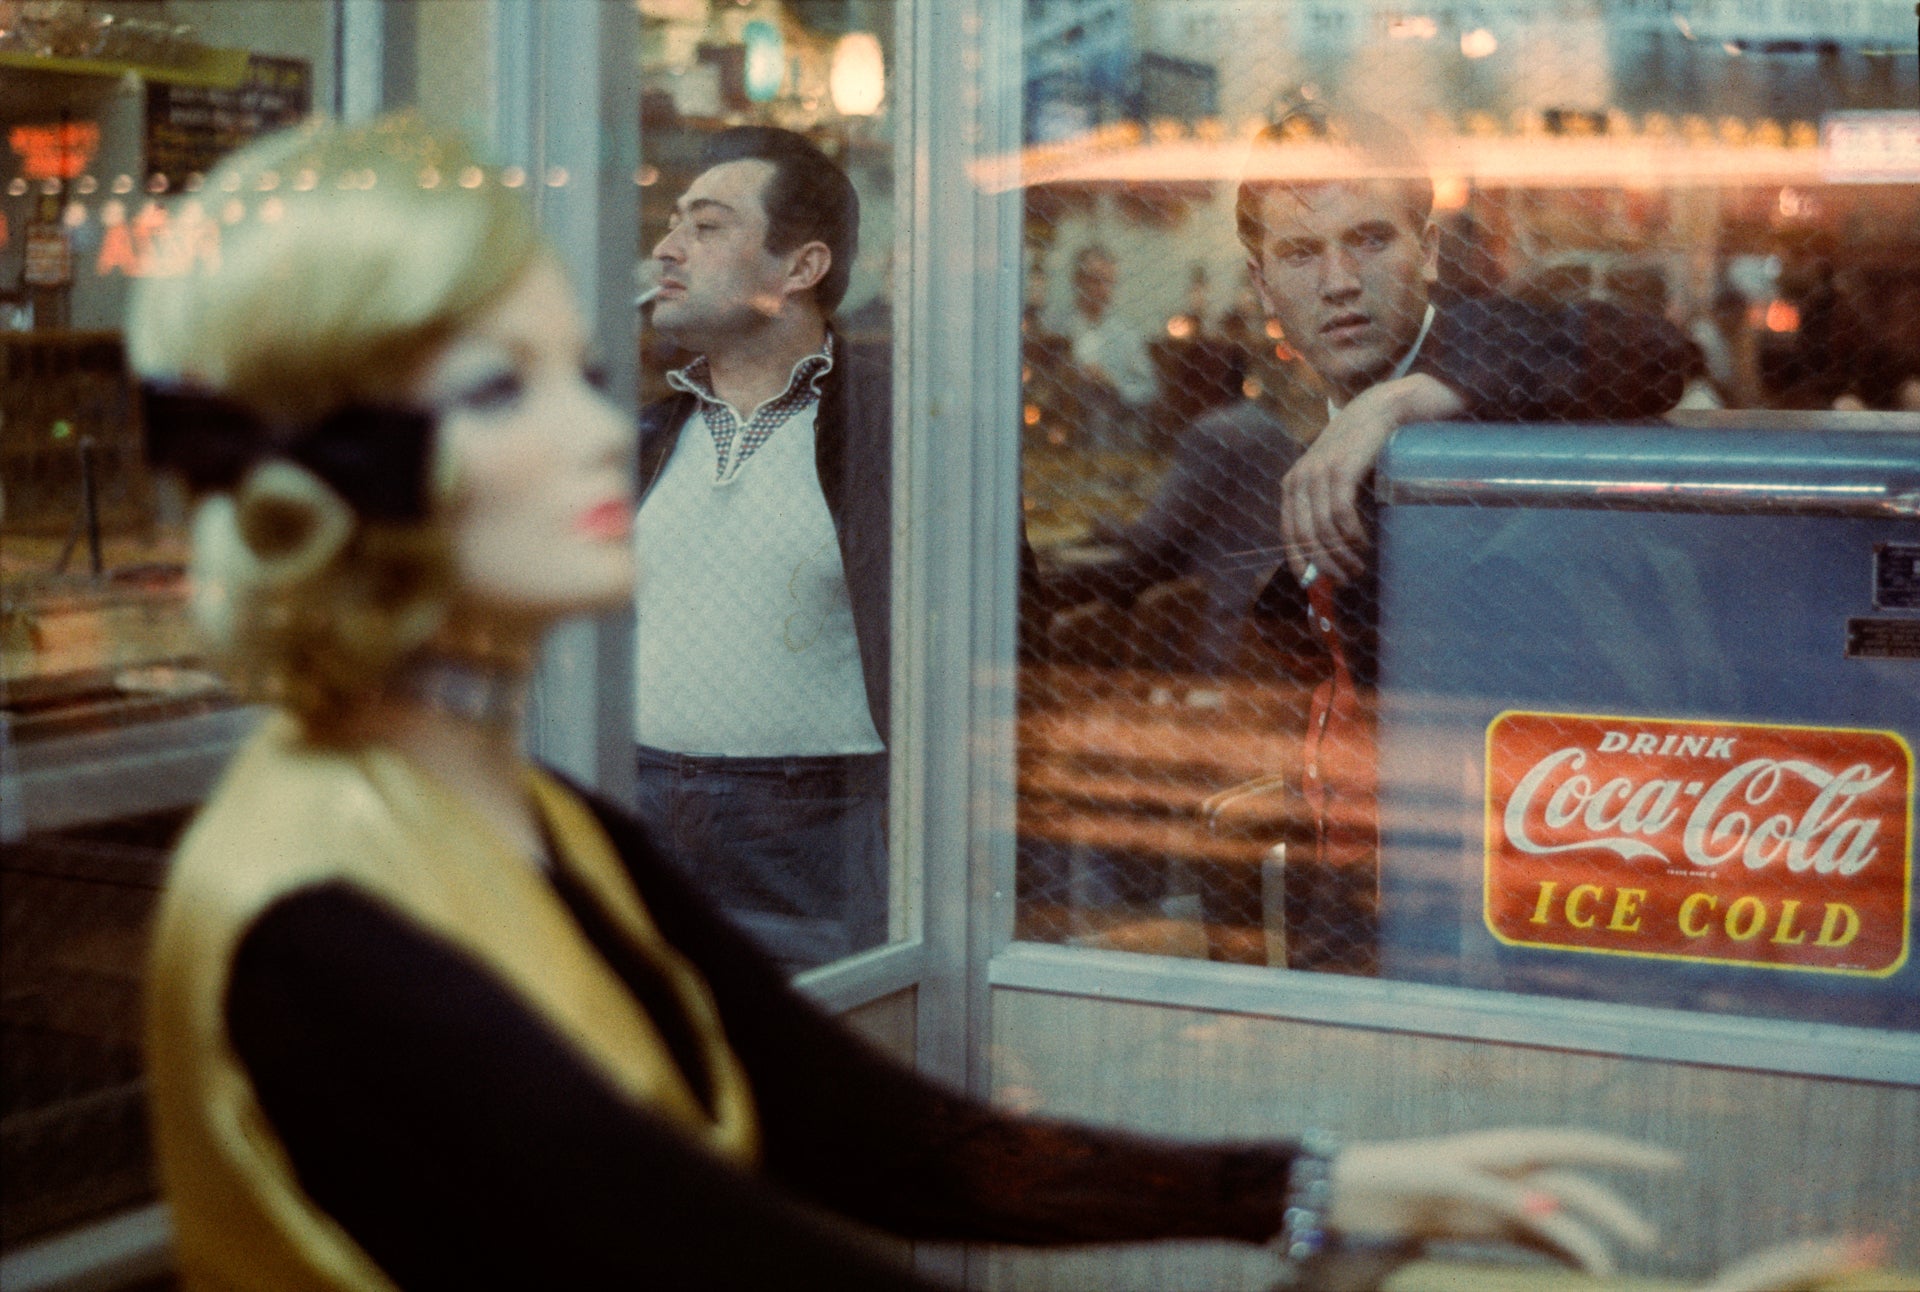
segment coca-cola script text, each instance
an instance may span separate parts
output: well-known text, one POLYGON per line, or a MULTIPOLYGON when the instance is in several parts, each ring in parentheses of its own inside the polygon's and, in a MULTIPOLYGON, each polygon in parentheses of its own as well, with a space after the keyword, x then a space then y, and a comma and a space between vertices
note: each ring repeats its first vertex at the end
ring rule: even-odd
POLYGON ((1494 936, 1513 944, 1879 976, 1895 972, 1907 958, 1912 863, 1913 757, 1895 732, 1509 711, 1494 720, 1487 732, 1486 921, 1494 936))

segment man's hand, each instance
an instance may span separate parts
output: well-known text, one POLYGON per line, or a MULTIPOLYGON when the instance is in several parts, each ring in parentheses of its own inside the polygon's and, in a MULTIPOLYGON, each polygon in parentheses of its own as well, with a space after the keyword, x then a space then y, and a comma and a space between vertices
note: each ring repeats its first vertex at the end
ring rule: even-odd
POLYGON ((1355 397, 1333 419, 1282 481, 1282 531, 1289 568, 1303 580, 1309 566, 1338 585, 1360 577, 1373 544, 1360 508, 1360 494, 1388 437, 1400 426, 1415 421, 1446 419, 1465 412, 1465 402, 1447 386, 1421 373, 1372 386, 1355 397))
POLYGON ((1330 1219, 1333 1229, 1351 1236, 1377 1238, 1499 1238, 1549 1250, 1597 1275, 1613 1270, 1609 1238, 1644 1251, 1655 1239, 1655 1229, 1614 1193, 1572 1167, 1665 1171, 1677 1168, 1680 1157, 1664 1149, 1591 1131, 1511 1128, 1425 1139, 1357 1144, 1333 1159, 1330 1219))

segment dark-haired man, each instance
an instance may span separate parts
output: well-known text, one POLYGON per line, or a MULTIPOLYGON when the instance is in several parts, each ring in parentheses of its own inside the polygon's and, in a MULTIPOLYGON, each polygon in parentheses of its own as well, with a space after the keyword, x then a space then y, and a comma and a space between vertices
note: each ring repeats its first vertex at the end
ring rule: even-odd
MULTIPOLYGON (((1216 672, 1230 666, 1248 612, 1296 647, 1305 624, 1331 660, 1310 723, 1305 790, 1318 844, 1317 865, 1289 867, 1290 889, 1300 877, 1327 883, 1328 898, 1289 891, 1289 928, 1320 928, 1326 938, 1289 947, 1290 964, 1360 970, 1371 964, 1370 907, 1353 916, 1349 896, 1369 886, 1376 838, 1367 786, 1323 781, 1315 769, 1332 763, 1370 769, 1372 739, 1361 697, 1373 681, 1377 600, 1370 490, 1373 465, 1394 429, 1415 421, 1531 421, 1641 417, 1663 413, 1679 400, 1692 345, 1665 321, 1599 302, 1548 310, 1493 295, 1435 303, 1440 235, 1432 219, 1433 187, 1421 158, 1405 135, 1375 114, 1306 103, 1258 136, 1238 195, 1236 223, 1256 292, 1317 385, 1214 412, 1183 436, 1172 469, 1149 511, 1125 536, 1123 559, 1048 588, 1055 603, 1085 592, 1123 601, 1160 579, 1197 573, 1210 596, 1197 669, 1216 672)), ((1202 893, 1210 919, 1244 923, 1253 913, 1215 910, 1226 895, 1202 893)))
POLYGON ((1236 204, 1238 230, 1260 298, 1327 391, 1328 420, 1283 483, 1282 534, 1289 566, 1301 580, 1349 584, 1369 577, 1370 527, 1364 512, 1366 484, 1384 442, 1396 427, 1417 420, 1529 421, 1636 417, 1662 414, 1678 402, 1691 356, 1691 344, 1664 320, 1597 301, 1552 310, 1486 294, 1437 308, 1430 294, 1439 277, 1438 230, 1432 219, 1433 186, 1411 144, 1387 123, 1364 112, 1335 113, 1310 106, 1267 130, 1258 141, 1236 204), (1265 162, 1304 142, 1322 146, 1354 176, 1339 180, 1301 179, 1265 162))
POLYGON ((643 410, 640 442, 635 724, 639 815, 695 878, 790 968, 812 966, 883 941, 887 933, 886 754, 890 610, 890 379, 884 365, 835 338, 828 321, 845 292, 858 241, 858 199, 845 173, 805 138, 783 130, 747 126, 715 135, 654 253, 661 273, 652 326, 697 357, 667 377, 677 393, 643 410))
MULTIPOLYGON (((1282 474, 1278 531, 1260 534, 1301 581, 1344 585, 1367 580, 1371 533, 1364 505, 1372 467, 1392 430, 1415 420, 1513 421, 1626 418, 1661 414, 1678 401, 1691 344, 1664 320, 1597 301, 1562 309, 1539 308, 1489 294, 1436 305, 1432 292, 1439 279, 1439 231, 1432 219, 1433 187, 1419 156, 1400 131, 1370 113, 1309 105, 1296 109, 1257 137, 1237 199, 1236 223, 1256 292, 1321 388, 1325 401, 1291 400, 1262 419, 1240 409, 1214 416, 1244 434, 1188 437, 1213 463, 1205 475, 1271 483, 1282 474), (1281 432, 1307 449, 1241 463, 1240 441, 1268 441, 1281 432), (1320 172, 1290 159, 1317 148, 1320 172)), ((1214 524, 1237 527, 1253 519, 1216 510, 1214 524)), ((1177 465, 1172 484, 1188 484, 1177 465)))

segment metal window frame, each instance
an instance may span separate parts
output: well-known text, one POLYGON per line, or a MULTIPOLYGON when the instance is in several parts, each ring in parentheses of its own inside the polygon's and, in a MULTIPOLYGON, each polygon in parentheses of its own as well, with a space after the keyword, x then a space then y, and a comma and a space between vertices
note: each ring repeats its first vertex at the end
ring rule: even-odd
POLYGON ((909 97, 910 194, 902 194, 904 312, 896 301, 901 439, 896 441, 896 692, 895 750, 901 844, 922 868, 925 973, 919 992, 921 1069, 984 1094, 988 1086, 986 961, 1011 926, 1013 739, 1020 476, 1018 408, 1021 212, 1018 193, 989 194, 973 181, 974 162, 1019 148, 1020 8, 1018 0, 908 3, 902 82, 909 97))
POLYGON ((106 1289, 147 1284, 172 1272, 173 1233, 167 1206, 156 1201, 27 1245, 0 1259, 0 1286, 11 1292, 102 1292, 106 1289))
POLYGON ((992 987, 1213 1011, 1265 1018, 1579 1052, 1607 1056, 1909 1086, 1920 1085, 1920 1036, 1871 1029, 1529 995, 1017 942, 993 958, 989 974, 992 987))

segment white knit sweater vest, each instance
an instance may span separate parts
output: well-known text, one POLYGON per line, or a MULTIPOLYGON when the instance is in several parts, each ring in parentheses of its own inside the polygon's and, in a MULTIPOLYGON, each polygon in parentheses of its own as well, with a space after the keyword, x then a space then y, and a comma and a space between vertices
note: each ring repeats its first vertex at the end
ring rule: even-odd
POLYGON ((735 756, 782 756, 880 752, 884 747, 872 720, 837 538, 816 474, 814 405, 798 412, 770 436, 726 483, 716 483, 715 444, 698 409, 691 413, 667 464, 639 508, 634 534, 639 571, 636 589, 636 741, 675 752, 735 756))

